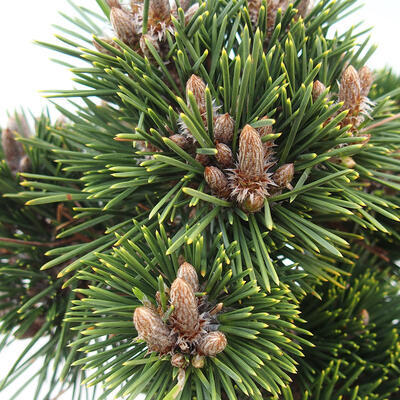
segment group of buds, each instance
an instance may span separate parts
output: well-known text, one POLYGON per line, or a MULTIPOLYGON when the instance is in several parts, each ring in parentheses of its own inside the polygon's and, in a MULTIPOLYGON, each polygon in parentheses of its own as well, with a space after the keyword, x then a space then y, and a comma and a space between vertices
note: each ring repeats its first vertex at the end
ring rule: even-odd
MULTIPOLYGON (((272 132, 270 126, 255 129, 249 125, 246 125, 241 132, 239 140, 239 149, 235 166, 237 168, 233 168, 233 158, 232 151, 228 144, 223 144, 223 154, 229 153, 231 160, 229 164, 221 162, 219 156, 220 150, 218 142, 216 146, 218 152, 215 157, 217 166, 208 166, 205 168, 204 175, 206 182, 214 194, 221 198, 235 200, 244 211, 251 213, 259 211, 264 205, 265 198, 276 193, 285 187, 292 189, 290 183, 293 177, 294 171, 293 164, 284 164, 273 173, 267 172, 274 164, 272 147, 274 146, 273 141, 268 141, 262 142, 262 137, 272 132)), ((225 154, 223 158, 227 158, 225 154)))
POLYGON ((213 307, 208 303, 205 297, 197 297, 200 288, 197 272, 191 264, 184 262, 178 269, 176 278, 170 288, 165 287, 164 293, 156 292, 157 307, 148 301, 143 306, 136 308, 133 319, 135 327, 138 333, 138 338, 145 341, 150 352, 156 352, 162 355, 171 354, 171 365, 184 370, 190 363, 196 368, 203 368, 205 356, 214 356, 223 351, 227 344, 225 335, 217 330, 218 324, 215 316, 223 308, 221 303, 213 307), (167 310, 162 300, 162 296, 167 296, 167 310))
MULTIPOLYGON (((267 40, 271 37, 275 28, 276 21, 278 10, 281 10, 282 14, 286 11, 291 1, 289 0, 267 0, 267 19, 266 23, 267 29, 267 40)), ((248 8, 250 19, 253 25, 256 27, 259 16, 260 9, 262 4, 262 0, 248 0, 248 8)), ((312 0, 301 0, 297 6, 297 20, 300 16, 304 19, 309 13, 311 9, 313 2, 312 0)))
MULTIPOLYGON (((212 112, 214 142, 217 153, 212 157, 199 154, 195 156, 198 161, 205 166, 204 177, 213 194, 223 199, 229 199, 235 201, 246 212, 257 212, 263 207, 265 198, 280 191, 285 187, 291 189, 290 183, 293 179, 294 171, 294 164, 284 164, 273 173, 267 171, 275 164, 273 148, 275 143, 271 140, 262 141, 262 137, 273 133, 270 125, 255 129, 248 124, 242 129, 239 140, 239 148, 236 160, 232 150, 232 145, 235 123, 231 116, 227 113, 219 115, 214 108, 212 112)), ((207 131, 207 115, 205 91, 207 86, 199 76, 192 75, 188 81, 186 87, 187 96, 193 94, 197 107, 203 121, 204 127, 207 131)), ((176 144, 185 150, 194 154, 197 143, 185 126, 182 134, 175 134, 170 137, 176 144)), ((189 100, 187 105, 191 108, 189 100)), ((269 118, 265 115, 264 120, 269 118)))
MULTIPOLYGON (((351 64, 343 70, 339 84, 338 102, 343 102, 343 106, 337 113, 348 110, 348 113, 345 118, 341 121, 340 126, 343 127, 351 124, 350 131, 356 131, 356 128, 364 121, 365 116, 369 117, 369 113, 372 103, 367 97, 373 82, 373 75, 370 69, 366 66, 362 67, 358 72, 351 64)), ((317 80, 314 82, 312 95, 314 100, 315 100, 327 90, 324 84, 317 80)))
MULTIPOLYGON (((106 0, 110 8, 110 21, 114 31, 119 40, 120 40, 134 50, 143 55, 152 58, 147 43, 151 44, 161 56, 165 55, 168 50, 166 39, 166 31, 173 32, 173 26, 171 20, 171 15, 177 17, 178 14, 176 6, 171 8, 169 0, 150 0, 149 4, 147 24, 147 33, 143 34, 143 21, 144 5, 142 0, 132 0, 129 7, 122 6, 119 0, 106 0)), ((190 1, 185 0, 180 3, 185 15, 185 23, 188 23, 198 9, 197 3, 190 7, 190 1)), ((93 41, 94 45, 101 53, 112 54, 97 41, 93 41)), ((118 45, 110 38, 101 38, 101 40, 114 47, 118 48, 118 45)))
POLYGON ((31 134, 27 121, 23 115, 16 115, 16 117, 10 118, 8 122, 7 128, 2 131, 1 138, 2 149, 4 154, 4 158, 10 170, 14 176, 20 172, 27 172, 30 168, 30 161, 24 150, 22 143, 16 140, 17 135, 24 137, 29 137, 31 134))

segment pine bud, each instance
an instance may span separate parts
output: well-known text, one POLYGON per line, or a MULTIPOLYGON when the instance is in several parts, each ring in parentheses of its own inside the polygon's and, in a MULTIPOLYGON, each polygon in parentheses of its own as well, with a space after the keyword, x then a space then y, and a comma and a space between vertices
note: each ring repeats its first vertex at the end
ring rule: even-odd
POLYGON ((218 168, 213 166, 205 167, 204 175, 206 182, 213 192, 222 197, 229 197, 228 181, 226 177, 222 171, 218 168))
MULTIPOLYGON (((266 135, 271 134, 273 130, 272 125, 268 125, 270 126, 264 126, 256 129, 260 136, 261 137, 265 136, 266 135)), ((268 116, 265 116, 260 119, 263 120, 269 119, 268 116)))
POLYGON ((1 138, 2 142, 2 146, 6 162, 9 168, 14 175, 19 171, 20 163, 25 154, 22 144, 15 139, 15 134, 9 129, 5 129, 2 133, 1 138))
POLYGON ((229 168, 234 165, 233 164, 234 161, 232 151, 229 146, 223 143, 218 143, 216 146, 217 151, 218 151, 215 157, 219 165, 223 168, 229 168))
POLYGON ((248 6, 247 6, 250 18, 251 23, 254 25, 256 25, 258 20, 259 11, 261 6, 261 0, 248 0, 247 3, 248 6))
POLYGON ((171 12, 169 0, 150 0, 149 8, 148 13, 148 22, 150 26, 154 26, 161 22, 165 22, 170 20, 171 12))
POLYGON ((216 331, 215 332, 211 332, 204 336, 200 342, 197 349, 200 355, 209 356, 214 356, 223 351, 227 345, 227 341, 225 336, 222 332, 216 331))
POLYGON ((318 97, 319 97, 322 95, 326 88, 324 84, 318 80, 317 80, 313 82, 312 97, 314 102, 318 97))
POLYGON ((121 9, 121 5, 119 1, 120 0, 106 0, 109 7, 112 8, 117 8, 121 9))
POLYGON ((361 88, 361 95, 366 97, 368 95, 374 79, 372 71, 366 66, 363 66, 358 72, 361 88))
POLYGON ((169 330, 155 310, 152 309, 145 306, 142 306, 135 309, 134 316, 134 324, 138 333, 138 337, 146 341, 150 351, 156 351, 162 354, 169 352, 172 349, 174 342, 169 330))
POLYGON ((198 303, 191 286, 184 280, 180 278, 176 278, 172 284, 170 292, 170 299, 171 303, 175 308, 173 315, 176 329, 183 335, 187 335, 189 336, 197 332, 199 328, 199 324, 198 303))
POLYGON ((350 65, 346 68, 342 74, 340 82, 339 97, 339 101, 344 102, 344 109, 352 109, 358 106, 360 102, 361 92, 360 80, 357 72, 354 67, 350 65))
POLYGON ((13 133, 17 132, 22 136, 27 138, 33 135, 32 134, 32 133, 27 120, 24 114, 20 113, 19 113, 14 116, 9 118, 7 122, 7 128, 13 133))
MULTIPOLYGON (((191 6, 185 11, 185 25, 187 25, 191 20, 199 8, 199 5, 200 4, 196 3, 191 6)), ((185 7, 184 9, 181 1, 181 5, 184 10, 185 10, 185 7)))
POLYGON ((367 310, 366 309, 362 309, 360 313, 360 316, 363 323, 366 327, 369 324, 370 320, 370 316, 367 310))
POLYGON ((179 134, 175 134, 171 136, 168 138, 181 148, 184 149, 190 148, 191 144, 187 137, 184 136, 179 134))
POLYGON ((191 362, 193 367, 196 368, 203 368, 205 363, 205 357, 197 354, 192 358, 191 362))
POLYGON ((314 3, 310 0, 301 0, 299 4, 297 5, 298 13, 303 19, 308 16, 312 7, 312 3, 314 3))
POLYGON ((183 355, 179 353, 176 353, 172 355, 171 360, 171 365, 178 368, 185 368, 185 367, 187 363, 185 358, 184 355, 183 355))
MULTIPOLYGON (((114 54, 110 51, 104 47, 99 43, 95 40, 91 41, 98 52, 112 56, 114 56, 114 54)), ((109 38, 99 38, 104 42, 105 42, 110 45, 119 50, 120 50, 120 48, 117 44, 116 42, 109 38)))
POLYGON ((26 155, 24 155, 21 159, 19 163, 18 170, 18 172, 27 172, 29 171, 31 167, 31 163, 29 157, 26 155))
POLYGON ((343 165, 347 168, 354 168, 356 166, 356 162, 355 161, 352 157, 348 156, 345 156, 340 159, 340 160, 343 165))
POLYGON ((261 176, 264 170, 264 151, 261 139, 259 133, 253 128, 249 125, 246 125, 243 129, 240 136, 239 143, 239 156, 238 154, 239 166, 240 172, 244 173, 249 177, 257 177, 261 176))
MULTIPOLYGON (((200 114, 202 114, 206 112, 206 107, 205 92, 206 86, 204 82, 201 78, 196 75, 193 74, 189 79, 186 84, 186 93, 187 95, 189 91, 193 93, 196 103, 200 112, 200 114)), ((188 101, 187 100, 188 106, 190 106, 190 102, 188 101)))
POLYGON ((234 127, 235 123, 231 116, 227 112, 226 114, 220 115, 216 118, 214 128, 214 137, 217 142, 221 142, 229 145, 232 141, 234 131, 234 127))
POLYGON ((138 41, 138 36, 135 27, 134 21, 132 16, 125 11, 120 8, 112 7, 110 14, 110 20, 113 28, 117 36, 120 40, 126 44, 131 47, 135 47, 138 41))
POLYGON ((143 0, 132 0, 130 3, 131 11, 133 14, 137 14, 141 12, 142 12, 143 6, 143 0))
POLYGON ((195 269, 190 263, 186 262, 185 262, 180 265, 180 266, 177 272, 177 278, 181 278, 182 279, 191 286, 194 292, 198 292, 199 288, 199 284, 197 271, 195 269))
POLYGON ((139 42, 140 48, 143 54, 143 56, 147 57, 149 60, 153 60, 153 56, 148 47, 146 43, 146 41, 150 43, 154 47, 158 54, 160 53, 160 43, 157 39, 157 38, 152 35, 148 34, 143 34, 140 38, 139 42))
POLYGON ((195 156, 196 161, 200 162, 203 166, 206 166, 210 164, 211 162, 211 161, 210 157, 204 154, 196 154, 196 158, 195 156))
POLYGON ((274 182, 281 188, 286 187, 289 189, 292 189, 292 186, 290 184, 293 178, 294 174, 294 165, 295 164, 291 163, 289 164, 285 164, 278 168, 274 174, 273 177, 274 182))
POLYGON ((264 205, 265 199, 265 197, 257 194, 253 194, 253 195, 248 197, 242 204, 241 202, 241 207, 245 212, 252 213, 258 212, 264 205))

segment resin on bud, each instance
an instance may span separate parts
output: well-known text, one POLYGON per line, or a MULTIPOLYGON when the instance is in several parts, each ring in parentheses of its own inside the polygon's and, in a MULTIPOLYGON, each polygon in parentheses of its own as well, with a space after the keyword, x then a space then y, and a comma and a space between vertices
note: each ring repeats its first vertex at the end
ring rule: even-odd
POLYGON ((240 171, 245 174, 249 177, 257 177, 262 175, 264 171, 264 151, 262 142, 259 133, 253 128, 250 125, 246 125, 243 129, 240 136, 239 143, 239 153, 238 158, 240 171))
POLYGON ((234 162, 232 151, 230 147, 223 143, 217 143, 216 147, 217 153, 215 156, 216 160, 221 167, 225 169, 225 168, 229 168, 233 166, 233 162, 234 162))
POLYGON ((227 340, 225 336, 222 332, 217 331, 211 332, 205 335, 201 340, 197 348, 199 354, 206 356, 214 356, 222 352, 225 348, 227 344, 227 340))
POLYGON ((113 7, 110 13, 110 20, 113 28, 117 36, 120 40, 126 44, 131 47, 135 47, 138 41, 138 36, 136 31, 134 22, 133 17, 121 8, 113 7))
POLYGON ((225 144, 230 144, 232 141, 234 130, 234 125, 235 123, 231 116, 227 113, 218 116, 215 121, 214 128, 214 138, 217 142, 221 142, 225 144))
POLYGON ((313 84, 312 95, 313 101, 314 101, 323 94, 323 93, 326 89, 325 85, 321 82, 319 80, 315 80, 313 84))
POLYGON ((196 333, 199 328, 199 324, 198 303, 192 287, 184 280, 180 278, 176 278, 172 284, 170 292, 170 302, 175 308, 173 313, 174 325, 181 335, 186 336, 190 336, 196 333))
POLYGON ((197 271, 195 269, 191 264, 187 262, 183 262, 180 266, 177 272, 177 278, 181 278, 182 279, 191 286, 194 292, 198 292, 199 290, 199 283, 197 271))
POLYGON ((219 196, 224 198, 229 197, 228 181, 225 175, 219 168, 213 166, 209 166, 205 168, 204 174, 205 180, 210 188, 214 192, 219 196))
POLYGON ((366 66, 363 66, 358 72, 360 82, 361 90, 361 95, 367 97, 368 95, 374 79, 372 71, 366 66))
POLYGON ((174 344, 174 340, 170 333, 170 331, 155 310, 145 306, 142 306, 135 309, 134 318, 133 318, 135 327, 138 333, 138 337, 146 342, 150 351, 155 351, 164 354, 170 352, 174 344))
MULTIPOLYGON (((186 93, 187 95, 189 91, 192 92, 199 110, 200 114, 204 114, 206 111, 206 107, 205 92, 206 86, 204 82, 201 78, 196 75, 193 74, 189 79, 186 84, 186 93)), ((190 106, 190 102, 188 101, 187 100, 188 106, 190 106)))
POLYGON ((278 168, 274 174, 273 179, 277 186, 281 188, 285 187, 291 190, 293 188, 290 184, 293 178, 294 174, 294 165, 295 164, 291 163, 289 164, 285 164, 278 168))

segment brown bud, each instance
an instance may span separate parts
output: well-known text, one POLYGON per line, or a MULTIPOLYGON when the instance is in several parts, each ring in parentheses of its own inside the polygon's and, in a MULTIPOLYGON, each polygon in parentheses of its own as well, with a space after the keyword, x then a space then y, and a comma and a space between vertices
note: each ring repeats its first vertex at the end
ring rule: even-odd
POLYGON ((196 154, 196 158, 195 156, 196 161, 200 162, 203 166, 206 166, 210 164, 211 162, 211 160, 209 156, 202 154, 196 154))
POLYGON ((161 22, 165 22, 170 20, 171 12, 169 0, 150 0, 148 15, 148 22, 150 26, 154 26, 161 22))
POLYGON ((130 3, 132 13, 135 14, 137 14, 142 11, 143 7, 143 1, 141 0, 132 0, 130 3))
MULTIPOLYGON (((196 3, 191 6, 185 11, 185 25, 187 25, 191 20, 199 8, 199 5, 200 4, 196 3)), ((185 7, 184 9, 181 1, 181 5, 184 10, 185 10, 185 7)))
POLYGON ((228 181, 226 177, 222 171, 218 168, 213 166, 205 167, 204 176, 206 181, 209 186, 213 192, 222 197, 229 197, 228 181))
POLYGON ((138 41, 138 36, 135 27, 134 21, 132 16, 125 11, 116 7, 112 7, 110 14, 110 20, 113 28, 117 36, 120 40, 126 44, 131 47, 135 47, 138 41))
MULTIPOLYGON (((206 86, 204 82, 201 78, 196 75, 193 74, 189 79, 186 84, 186 93, 187 95, 189 91, 193 93, 196 103, 200 112, 200 114, 202 114, 206 112, 206 107, 205 92, 206 86)), ((189 99, 187 102, 189 107, 190 105, 189 99)))
POLYGON ((214 137, 216 141, 221 142, 229 145, 232 141, 234 131, 234 127, 235 123, 231 116, 227 112, 226 114, 220 115, 216 118, 214 128, 214 137))
POLYGON ((227 341, 225 336, 222 332, 216 331, 215 332, 211 332, 204 336, 200 342, 197 349, 200 355, 209 356, 214 356, 224 350, 227 344, 227 341))
POLYGON ((370 320, 370 316, 367 310, 366 309, 362 309, 360 313, 360 316, 363 323, 366 327, 369 324, 370 320))
POLYGON ((281 188, 286 187, 289 189, 292 189, 292 186, 290 184, 293 178, 294 174, 294 165, 295 164, 291 163, 289 164, 285 164, 278 168, 274 174, 273 177, 274 182, 281 188))
POLYGON ((182 279, 191 286, 194 292, 198 292, 199 288, 199 284, 197 271, 195 269, 190 263, 186 262, 185 262, 180 265, 180 266, 177 272, 177 278, 181 278, 182 279))
MULTIPOLYGON (((104 47, 99 43, 95 40, 92 41, 92 42, 98 52, 112 56, 114 55, 113 53, 104 47)), ((110 38, 99 38, 104 42, 105 42, 110 45, 119 50, 120 50, 120 48, 116 42, 110 38)))
POLYGON ((3 150, 5 159, 9 168, 14 176, 18 172, 20 172, 19 168, 21 160, 25 156, 25 152, 21 143, 16 140, 13 132, 9 129, 5 129, 2 133, 1 137, 2 145, 3 150))
POLYGON ((340 82, 339 97, 339 101, 344 102, 344 108, 348 109, 352 109, 358 106, 360 102, 361 92, 360 80, 357 72, 354 67, 350 65, 346 68, 342 74, 340 82))
POLYGON ((175 328, 183 335, 191 335, 198 331, 199 325, 198 303, 192 288, 186 281, 180 278, 176 278, 172 284, 170 292, 170 299, 171 303, 175 308, 173 315, 175 328))
POLYGON ((177 354, 173 354, 171 358, 171 365, 178 368, 185 368, 187 362, 184 356, 185 355, 183 355, 179 353, 175 353, 177 354))
POLYGON ((345 157, 341 157, 340 161, 346 168, 350 168, 350 169, 355 167, 356 166, 356 162, 355 161, 352 157, 348 156, 343 156, 345 157))
POLYGON ((313 3, 311 0, 301 0, 299 4, 297 5, 298 13, 302 18, 303 18, 307 17, 311 10, 313 3))
POLYGON ((107 3, 110 8, 117 8, 121 9, 121 5, 119 1, 120 0, 106 0, 107 3))
POLYGON ((264 171, 264 151, 261 139, 259 133, 253 128, 250 125, 246 125, 243 129, 240 136, 239 143, 239 153, 238 158, 240 171, 245 174, 249 177, 258 177, 262 175, 264 171))
POLYGON ((171 136, 168 138, 181 148, 184 149, 185 149, 189 148, 191 144, 187 138, 187 137, 184 136, 179 134, 175 134, 171 136))
POLYGON ((263 142, 264 156, 265 161, 268 162, 271 160, 274 153, 273 148, 275 145, 273 140, 269 141, 263 142))
POLYGON ((197 354, 192 358, 191 362, 194 368, 203 368, 205 363, 205 357, 197 354))
POLYGON ((241 203, 241 207, 245 212, 252 213, 258 212, 264 205, 265 199, 265 197, 261 195, 257 194, 253 194, 253 195, 246 198, 244 202, 241 203))
POLYGON ((324 84, 318 80, 315 80, 313 84, 312 94, 313 100, 314 101, 319 97, 320 97, 325 90, 326 88, 324 84))
MULTIPOLYGON (((256 129, 260 136, 261 137, 265 136, 266 135, 271 134, 273 131, 272 125, 268 125, 268 126, 261 127, 256 129)), ((263 120, 269 119, 268 116, 265 116, 260 119, 263 120)))
POLYGON ((363 66, 358 72, 361 88, 361 95, 366 97, 368 95, 374 79, 372 71, 366 66, 363 66))
POLYGON ((17 337, 19 339, 23 339, 30 338, 34 337, 37 333, 43 326, 45 324, 46 320, 43 316, 38 316, 29 327, 22 335, 17 337))
POLYGON ((233 166, 234 161, 232 151, 230 147, 223 143, 217 143, 216 148, 218 152, 215 156, 216 159, 219 165, 223 168, 229 168, 233 166))
POLYGON ((251 23, 255 26, 258 20, 259 11, 261 6, 261 0, 248 0, 247 3, 248 6, 247 6, 250 18, 251 23))
POLYGON ((28 172, 31 168, 31 163, 29 157, 26 155, 24 155, 21 159, 19 163, 18 170, 18 172, 28 172))
POLYGON ((219 313, 222 309, 223 307, 223 303, 218 303, 216 306, 211 309, 210 314, 211 315, 215 315, 219 313))
POLYGON ((162 354, 170 351, 174 345, 174 341, 169 330, 155 310, 145 306, 135 308, 134 317, 134 324, 138 333, 138 337, 146 341, 150 351, 156 351, 162 354))
POLYGON ((14 133, 17 132, 22 136, 27 138, 33 135, 32 134, 32 133, 27 120, 24 114, 20 113, 19 113, 14 116, 9 118, 7 122, 7 127, 10 131, 14 133))
POLYGON ((158 54, 160 53, 160 43, 157 39, 157 38, 152 35, 148 34, 145 34, 140 37, 139 44, 143 54, 146 57, 150 60, 153 60, 153 56, 148 47, 146 41, 152 45, 154 47, 158 54))

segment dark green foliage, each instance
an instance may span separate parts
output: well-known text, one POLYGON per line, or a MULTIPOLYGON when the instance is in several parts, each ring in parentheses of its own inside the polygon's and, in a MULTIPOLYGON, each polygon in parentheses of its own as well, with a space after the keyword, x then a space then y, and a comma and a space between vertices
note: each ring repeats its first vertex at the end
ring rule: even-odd
POLYGON ((321 296, 321 300, 308 296, 303 300, 300 306, 303 318, 308 321, 302 327, 313 332, 313 341, 315 347, 306 349, 304 358, 300 360, 299 373, 295 379, 303 399, 341 398, 380 399, 387 399, 398 392, 400 366, 399 327, 400 300, 398 294, 398 278, 394 277, 382 259, 359 247, 360 257, 356 265, 348 270, 352 277, 341 279, 344 289, 326 283, 318 290, 321 296))
MULTIPOLYGON (((342 93, 361 87, 354 82, 374 50, 356 29, 334 34, 335 24, 358 7, 357 0, 320 0, 309 13, 298 14, 304 0, 275 11, 270 1, 260 1, 258 19, 254 17, 254 2, 214 0, 201 3, 190 20, 179 7, 166 19, 165 42, 157 42, 148 21, 149 1, 144 1, 143 24, 138 35, 148 33, 131 47, 118 39, 104 39, 102 29, 113 20, 108 1, 98 0, 100 15, 85 6, 72 5, 79 16, 65 19, 73 25, 59 27, 58 44, 39 43, 59 53, 74 74, 78 89, 49 91, 48 98, 70 98, 70 107, 57 106, 68 122, 53 125, 44 117, 38 120, 35 137, 19 137, 31 162, 31 172, 14 173, 3 160, 0 173, 1 310, 6 310, 0 327, 9 337, 26 335, 39 317, 42 328, 29 346, 42 334, 49 340, 37 355, 45 355, 44 367, 39 371, 39 388, 53 362, 56 366, 49 393, 55 390, 60 376, 73 386, 80 398, 79 381, 106 389, 99 399, 115 396, 133 400, 141 391, 150 399, 302 399, 387 399, 399 390, 398 282, 399 238, 399 137, 400 131, 398 78, 385 72, 376 73, 369 100, 358 94, 352 104, 342 93), (182 392, 176 379, 183 372, 171 366, 170 355, 147 354, 146 342, 134 341, 137 334, 132 319, 135 308, 154 299, 163 282, 169 287, 176 277, 179 255, 195 266, 200 277, 202 295, 211 304, 223 303, 218 329, 226 334, 228 347, 215 357, 207 357, 204 368, 186 367, 182 392), (241 132, 246 125, 269 131, 261 140, 270 147, 268 174, 291 163, 295 173, 289 184, 279 188, 269 187, 260 212, 246 213, 235 197, 221 196, 205 183, 205 158, 217 167, 216 116, 228 113, 235 120, 229 149, 238 163, 241 132), (186 87, 193 74, 205 86, 203 98, 186 87), (175 134, 193 141, 186 147, 172 140, 175 134), (352 82, 345 81, 344 72, 353 69, 352 82), (315 96, 316 80, 322 90, 315 96)), ((4 387, 28 365, 29 359, 14 366, 4 387)))

